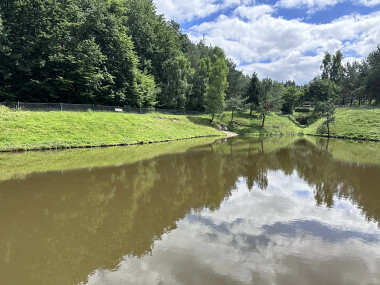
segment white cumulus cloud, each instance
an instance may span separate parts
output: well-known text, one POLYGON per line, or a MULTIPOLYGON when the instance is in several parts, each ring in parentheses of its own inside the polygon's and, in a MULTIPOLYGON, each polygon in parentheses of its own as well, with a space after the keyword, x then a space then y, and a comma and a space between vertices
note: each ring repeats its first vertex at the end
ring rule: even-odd
POLYGON ((231 16, 221 15, 215 20, 191 27, 188 32, 191 39, 197 41, 204 37, 209 44, 221 46, 226 52, 227 56, 232 58, 247 73, 257 71, 261 77, 268 76, 278 80, 294 79, 299 83, 303 83, 309 80, 318 73, 322 56, 325 51, 334 52, 340 48, 346 56, 360 58, 367 56, 380 42, 380 11, 367 15, 350 15, 339 18, 329 23, 323 24, 316 24, 304 22, 299 19, 288 20, 281 17, 275 17, 269 9, 264 13, 254 13, 250 16, 251 7, 238 7, 231 16))
POLYGON ((204 18, 217 12, 227 8, 244 4, 248 4, 253 3, 253 0, 193 0, 189 1, 183 0, 178 1, 174 0, 153 0, 157 8, 157 12, 165 15, 167 19, 173 19, 180 22, 186 22, 191 21, 195 19, 199 19, 204 18))
POLYGON ((276 6, 286 8, 299 8, 306 7, 310 9, 316 10, 320 10, 325 9, 325 8, 330 6, 334 6, 339 3, 347 0, 279 0, 276 4, 276 6))

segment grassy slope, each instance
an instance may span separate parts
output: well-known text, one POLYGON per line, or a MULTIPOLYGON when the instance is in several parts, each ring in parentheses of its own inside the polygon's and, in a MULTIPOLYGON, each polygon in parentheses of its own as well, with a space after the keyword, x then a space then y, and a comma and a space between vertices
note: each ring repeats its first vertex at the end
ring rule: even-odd
MULTIPOLYGON (((0 150, 21 150, 89 146, 132 144, 143 142, 154 142, 204 136, 224 136, 221 133, 210 127, 210 116, 176 116, 157 114, 148 114, 144 115, 134 114, 86 112, 82 113, 68 112, 18 112, 0 109, 0 150), (179 121, 154 118, 158 116, 168 118, 178 118, 179 121)), ((267 116, 264 129, 261 128, 261 120, 246 114, 236 114, 234 121, 238 123, 233 125, 229 129, 245 136, 276 135, 292 135, 303 134, 316 135, 318 126, 322 125, 322 119, 307 127, 303 127, 289 117, 272 113, 267 116)), ((333 137, 374 140, 380 141, 380 108, 374 110, 352 109, 336 109, 336 123, 332 128, 333 137)), ((230 112, 226 112, 215 121, 228 125, 231 118, 230 112)))
MULTIPOLYGON (((380 108, 375 109, 370 109, 366 110, 362 109, 337 109, 335 116, 335 124, 332 126, 331 131, 333 137, 344 138, 360 139, 373 140, 380 141, 380 108)), ((304 134, 310 134, 315 135, 318 127, 322 124, 324 120, 320 119, 305 129, 304 134)))
POLYGON ((143 142, 153 142, 188 138, 204 136, 223 136, 224 134, 208 126, 198 125, 189 120, 187 116, 174 116, 158 114, 149 114, 143 115, 135 114, 113 113, 85 112, 81 113, 77 112, 18 112, 2 109, 0 112, 0 150, 16 150, 45 149, 65 147, 95 146, 108 145, 133 144, 143 142), (157 116, 168 118, 178 118, 180 121, 174 121, 155 118, 157 116))
POLYGON ((242 135, 250 137, 259 136, 284 135, 292 135, 303 134, 303 129, 297 123, 292 121, 288 116, 284 116, 273 113, 269 114, 266 118, 265 123, 265 127, 261 129, 261 120, 253 116, 252 118, 248 113, 238 114, 234 114, 234 125, 229 125, 231 119, 231 112, 227 112, 217 119, 218 122, 229 126, 229 130, 236 132, 242 135))
MULTIPOLYGON (((236 114, 234 120, 237 124, 230 125, 230 130, 234 131, 242 135, 248 136, 269 135, 295 135, 300 134, 317 135, 317 130, 324 120, 320 119, 308 127, 304 127, 299 124, 290 117, 286 115, 284 116, 273 113, 267 116, 264 129, 261 128, 261 120, 254 117, 250 117, 247 113, 236 114)), ((366 110, 362 109, 337 109, 335 117, 336 117, 335 123, 332 127, 332 136, 341 138, 361 139, 379 141, 380 139, 380 108, 375 109, 370 109, 366 110)), ((217 119, 218 122, 227 125, 229 124, 231 118, 231 114, 227 112, 217 119)))

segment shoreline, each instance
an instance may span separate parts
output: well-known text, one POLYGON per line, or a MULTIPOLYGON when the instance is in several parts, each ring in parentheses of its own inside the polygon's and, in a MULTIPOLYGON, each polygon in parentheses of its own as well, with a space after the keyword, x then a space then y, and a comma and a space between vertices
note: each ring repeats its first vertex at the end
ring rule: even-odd
MULTIPOLYGON (((27 149, 22 148, 14 149, 0 149, 0 153, 17 153, 30 152, 45 151, 58 150, 79 149, 106 148, 128 146, 144 145, 164 143, 179 141, 191 140, 201 138, 222 138, 226 139, 239 136, 246 137, 235 132, 227 131, 219 131, 226 135, 224 136, 216 135, 196 136, 184 138, 161 140, 153 141, 144 141, 133 143, 111 144, 93 145, 71 146, 44 147, 40 147, 27 149)), ((258 134, 255 136, 246 136, 251 138, 270 137, 274 137, 293 136, 301 137, 308 136, 318 138, 318 137, 327 139, 331 138, 332 139, 347 140, 369 142, 375 142, 379 143, 380 140, 364 139, 353 138, 347 137, 339 137, 331 136, 329 137, 321 135, 305 134, 298 134, 293 134, 258 134)))
POLYGON ((29 152, 46 151, 57 150, 80 149, 103 148, 130 146, 143 145, 163 143, 179 141, 189 140, 201 138, 213 138, 211 137, 220 138, 227 138, 237 136, 239 134, 231 133, 235 135, 227 136, 226 132, 220 131, 226 134, 226 136, 213 135, 199 136, 190 137, 184 138, 173 139, 154 141, 143 141, 135 143, 112 144, 94 145, 72 146, 45 147, 34 148, 26 149, 21 148, 17 149, 1 150, 0 148, 0 153, 17 153, 29 152))
POLYGON ((227 135, 226 136, 226 137, 223 138, 229 138, 239 136, 239 134, 234 132, 228 131, 220 131, 222 132, 227 135))

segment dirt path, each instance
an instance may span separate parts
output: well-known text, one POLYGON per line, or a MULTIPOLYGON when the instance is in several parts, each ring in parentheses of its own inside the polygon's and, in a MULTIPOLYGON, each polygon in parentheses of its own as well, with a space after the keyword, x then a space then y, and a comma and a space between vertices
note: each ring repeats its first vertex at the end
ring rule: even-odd
POLYGON ((221 131, 226 134, 226 138, 228 138, 238 136, 238 134, 233 132, 227 131, 221 131))

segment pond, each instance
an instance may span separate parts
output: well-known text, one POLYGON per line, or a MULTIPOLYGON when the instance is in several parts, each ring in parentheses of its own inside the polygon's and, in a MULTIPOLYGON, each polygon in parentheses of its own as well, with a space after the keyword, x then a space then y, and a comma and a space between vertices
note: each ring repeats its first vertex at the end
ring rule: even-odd
POLYGON ((249 139, 237 137, 213 142, 208 139, 132 147, 4 154, 0 154, 0 284, 226 284, 380 284, 380 143, 360 142, 304 137, 249 139))

